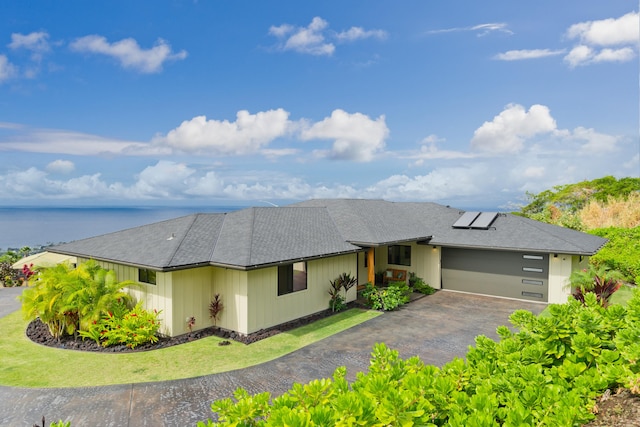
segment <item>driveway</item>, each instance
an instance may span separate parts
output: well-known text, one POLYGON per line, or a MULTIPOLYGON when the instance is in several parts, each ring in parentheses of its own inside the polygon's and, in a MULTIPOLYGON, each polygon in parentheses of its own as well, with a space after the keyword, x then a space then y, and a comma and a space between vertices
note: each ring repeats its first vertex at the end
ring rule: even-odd
MULTIPOLYGON (((286 392, 295 381, 305 383, 313 379, 330 377, 337 366, 347 366, 349 380, 355 379, 356 372, 368 370, 370 352, 375 343, 382 342, 399 351, 402 359, 417 355, 426 363, 441 366, 456 356, 463 357, 477 335, 483 334, 496 339, 495 328, 501 325, 509 325, 508 318, 515 309, 526 309, 538 314, 545 306, 540 304, 444 291, 415 301, 394 312, 390 312, 278 359, 264 364, 240 370, 190 379, 153 383, 68 389, 25 389, 0 386, 0 426, 31 426, 45 415, 48 423, 60 419, 71 422, 73 427, 93 425, 98 426, 192 426, 213 416, 209 405, 215 400, 231 396, 235 389, 242 387, 253 393, 269 391, 276 395, 286 392)), ((0 287, 0 308, 6 306, 2 300, 11 296, 0 287)), ((104 367, 106 376, 111 367, 104 367)))

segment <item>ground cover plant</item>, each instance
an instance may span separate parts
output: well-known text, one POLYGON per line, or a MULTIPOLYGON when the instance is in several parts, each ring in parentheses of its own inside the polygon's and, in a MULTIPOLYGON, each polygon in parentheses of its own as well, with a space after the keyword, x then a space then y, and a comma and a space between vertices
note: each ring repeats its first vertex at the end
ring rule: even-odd
POLYGON ((346 369, 338 368, 331 379, 320 379, 304 384, 296 384, 284 395, 272 399, 269 393, 250 395, 243 389, 236 390, 234 397, 214 402, 211 406, 219 421, 200 422, 197 426, 334 426, 338 425, 507 426, 575 426, 584 424, 595 418, 598 411, 597 397, 623 387, 636 394, 640 394, 640 319, 640 290, 636 289, 626 307, 616 304, 606 307, 598 301, 594 293, 585 293, 584 304, 572 298, 566 304, 550 304, 547 316, 536 316, 527 311, 518 310, 509 317, 517 333, 503 325, 497 329, 500 340, 496 341, 479 335, 464 359, 455 359, 440 368, 424 364, 418 357, 401 360, 396 352, 379 343, 373 349, 370 368, 367 373, 358 373, 355 381, 350 383, 345 379, 346 369))

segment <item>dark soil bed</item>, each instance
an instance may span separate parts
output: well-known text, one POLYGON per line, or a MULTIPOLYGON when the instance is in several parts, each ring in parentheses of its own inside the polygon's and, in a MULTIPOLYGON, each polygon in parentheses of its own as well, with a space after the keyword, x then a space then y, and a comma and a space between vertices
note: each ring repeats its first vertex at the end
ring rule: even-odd
MULTIPOLYGON (((113 353, 146 351, 164 348, 211 336, 217 336, 226 340, 231 340, 245 344, 250 344, 286 331, 300 327, 335 314, 329 310, 326 310, 315 314, 247 335, 241 334, 216 327, 212 327, 173 337, 160 337, 158 343, 139 345, 134 350, 122 345, 103 347, 92 340, 66 335, 56 340, 50 333, 47 326, 38 319, 31 321, 26 330, 27 337, 36 343, 56 348, 86 351, 113 353)), ((351 302, 347 308, 351 308, 360 306, 357 302, 351 302)))
POLYGON ((634 427, 640 427, 640 396, 632 393, 628 390, 622 389, 614 394, 605 393, 599 400, 597 404, 597 418, 584 426, 588 427, 611 427, 615 426, 634 427))

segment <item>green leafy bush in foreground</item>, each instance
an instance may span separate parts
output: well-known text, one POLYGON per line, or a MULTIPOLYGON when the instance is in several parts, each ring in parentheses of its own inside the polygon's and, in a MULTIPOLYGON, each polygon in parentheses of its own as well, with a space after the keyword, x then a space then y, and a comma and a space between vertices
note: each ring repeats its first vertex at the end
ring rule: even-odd
POLYGON ((604 308, 592 293, 586 293, 584 305, 571 298, 566 304, 549 306, 549 316, 537 316, 520 309, 511 315, 510 321, 519 331, 515 333, 504 325, 497 330, 501 340, 496 342, 484 336, 477 336, 475 347, 470 347, 465 360, 457 358, 440 368, 425 364, 416 356, 403 361, 396 351, 389 349, 383 344, 376 344, 373 350, 368 373, 358 373, 355 381, 350 383, 345 379, 346 368, 338 368, 331 379, 314 380, 306 384, 295 384, 287 393, 272 400, 269 392, 250 396, 243 388, 236 391, 233 399, 215 401, 210 407, 218 416, 219 423, 199 421, 198 426, 381 426, 392 425, 413 426, 575 426, 584 424, 595 417, 596 397, 608 389, 624 385, 636 394, 640 392, 640 292, 636 290, 626 308, 615 304, 604 308))

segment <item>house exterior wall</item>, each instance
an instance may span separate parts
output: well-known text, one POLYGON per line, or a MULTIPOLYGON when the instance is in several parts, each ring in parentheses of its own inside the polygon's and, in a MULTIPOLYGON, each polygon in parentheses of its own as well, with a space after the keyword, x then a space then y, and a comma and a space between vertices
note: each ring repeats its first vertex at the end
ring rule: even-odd
MULTIPOLYGON (((280 324, 328 309, 329 303, 329 281, 334 279, 342 273, 349 273, 354 277, 357 267, 357 254, 351 254, 313 260, 307 262, 307 289, 279 296, 277 287, 278 279, 278 267, 271 267, 248 272, 248 293, 247 325, 237 331, 246 334, 252 333, 262 329, 280 324)), ((347 295, 347 301, 352 301, 356 299, 356 287, 354 286, 347 295)))
MULTIPOLYGON (((441 289, 440 259, 441 255, 441 248, 437 246, 427 245, 419 245, 414 242, 400 244, 411 246, 411 266, 388 264, 388 246, 384 246, 375 248, 375 272, 380 272, 390 268, 402 269, 414 273, 432 287, 436 289, 441 289)), ((367 282, 367 268, 365 265, 366 252, 358 253, 358 285, 365 285, 367 282)))
POLYGON ((561 304, 566 302, 572 291, 569 285, 569 278, 572 272, 581 269, 588 268, 589 262, 589 257, 583 257, 574 255, 560 254, 556 257, 550 254, 549 261, 549 303, 561 304))
MULTIPOLYGON (((142 301, 145 309, 149 311, 157 310, 160 311, 159 318, 161 322, 160 333, 171 336, 174 335, 173 330, 173 296, 172 273, 166 273, 158 272, 156 275, 156 285, 141 283, 138 282, 138 268, 109 262, 97 261, 100 266, 108 270, 113 270, 116 274, 118 281, 132 281, 138 284, 126 287, 127 292, 137 301, 142 301)), ((78 263, 88 261, 85 259, 79 259, 78 263)))

